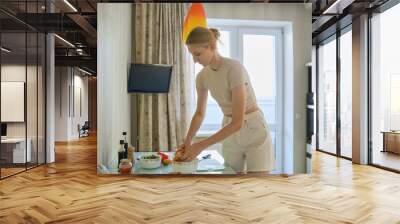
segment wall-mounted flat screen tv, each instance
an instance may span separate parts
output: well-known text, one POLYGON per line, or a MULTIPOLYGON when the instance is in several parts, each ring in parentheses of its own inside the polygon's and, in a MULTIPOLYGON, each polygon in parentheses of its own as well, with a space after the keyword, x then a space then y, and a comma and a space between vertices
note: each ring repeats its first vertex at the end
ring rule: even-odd
POLYGON ((172 70, 172 65, 146 64, 131 64, 131 66, 128 81, 128 92, 131 93, 165 93, 169 92, 172 70))

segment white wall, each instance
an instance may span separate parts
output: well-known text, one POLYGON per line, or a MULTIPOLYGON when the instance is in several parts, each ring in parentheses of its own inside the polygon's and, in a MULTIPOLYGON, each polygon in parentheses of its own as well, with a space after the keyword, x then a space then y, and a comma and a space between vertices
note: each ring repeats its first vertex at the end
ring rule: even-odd
MULTIPOLYGON (((44 136, 45 132, 43 128, 45 124, 44 117, 44 84, 43 82, 44 74, 41 67, 33 66, 28 65, 28 66, 17 64, 5 64, 7 65, 2 65, 1 70, 2 81, 19 82, 24 82, 26 86, 26 107, 23 105, 20 112, 25 113, 26 111, 26 121, 22 122, 7 122, 7 137, 12 138, 16 137, 19 138, 27 136, 31 143, 32 156, 36 162, 37 150, 39 154, 39 162, 44 163, 44 136)), ((13 108, 6 107, 2 107, 1 110, 11 110, 13 108)), ((14 111, 7 111, 12 113, 14 111)), ((7 96, 2 96, 2 98, 7 96)))
MULTIPOLYGON (((77 128, 78 124, 83 125, 85 121, 88 121, 88 76, 84 76, 84 74, 79 71, 75 69, 74 86, 79 88, 81 93, 81 100, 80 98, 81 103, 80 108, 81 106, 81 113, 79 113, 78 108, 75 107, 75 115, 73 120, 72 118, 72 130, 71 134, 74 138, 78 138, 79 136, 78 130, 77 128)), ((74 97, 75 101, 77 100, 77 97, 74 97)), ((76 102, 75 105, 78 103, 80 102, 76 102)), ((76 91, 75 94, 77 94, 76 91)))
MULTIPOLYGON (((28 74, 31 74, 34 68, 30 66, 26 67, 24 66, 26 65, 4 65, 2 66, 1 67, 1 81, 19 81, 27 83, 26 82, 26 69, 28 72, 28 74)), ((12 123, 7 123, 7 137, 25 137, 25 133, 26 123, 24 122, 10 122, 12 123)), ((7 108, 1 108, 1 110, 7 110, 7 108)), ((35 73, 36 75, 36 71, 35 69, 35 73)))
POLYGON ((54 137, 55 141, 68 141, 69 137, 68 136, 68 132, 69 104, 68 88, 70 81, 68 74, 68 67, 56 67, 55 70, 55 117, 55 135, 54 137))
MULTIPOLYGON (((36 66, 14 65, 3 65, 1 68, 1 81, 7 82, 8 81, 12 82, 14 81, 27 83, 25 79, 27 74, 28 79, 28 83, 30 88, 27 87, 27 122, 8 122, 7 129, 7 137, 25 137, 25 126, 28 125, 28 132, 27 134, 29 138, 32 132, 36 134, 36 124, 37 118, 36 109, 37 105, 36 88, 36 66)), ((1 110, 7 110, 10 108, 1 108, 1 110)), ((24 110, 24 108, 21 109, 24 110)))
POLYGON ((69 67, 56 67, 55 72, 55 136, 55 141, 67 141, 79 138, 78 128, 78 124, 83 125, 88 119, 88 78, 81 72, 75 68, 69 67), (77 86, 81 91, 81 97, 80 97, 82 108, 82 113, 81 115, 75 105, 80 103, 75 100, 78 100, 76 96, 77 92, 75 90, 77 86))
POLYGON ((284 89, 284 152, 289 159, 284 162, 284 172, 288 174, 297 173, 306 173, 306 103, 307 81, 307 71, 305 64, 311 62, 312 39, 311 34, 311 4, 296 4, 292 3, 288 4, 242 3, 233 4, 219 3, 209 4, 204 4, 207 18, 253 20, 262 20, 288 22, 292 26, 286 26, 284 30, 284 43, 285 47, 284 52, 284 89), (292 154, 294 160, 289 160, 292 154), (289 66, 291 63, 293 67, 289 66))
POLYGON ((118 161, 118 147, 122 132, 127 130, 128 134, 128 139, 130 139, 131 131, 130 126, 131 122, 130 103, 130 97, 127 91, 127 81, 129 66, 131 62, 132 34, 132 4, 110 3, 99 3, 97 9, 98 9, 97 18, 98 51, 97 56, 97 80, 98 84, 97 107, 98 116, 97 145, 98 152, 97 157, 98 161, 98 165, 102 165, 108 168, 117 168, 118 161))

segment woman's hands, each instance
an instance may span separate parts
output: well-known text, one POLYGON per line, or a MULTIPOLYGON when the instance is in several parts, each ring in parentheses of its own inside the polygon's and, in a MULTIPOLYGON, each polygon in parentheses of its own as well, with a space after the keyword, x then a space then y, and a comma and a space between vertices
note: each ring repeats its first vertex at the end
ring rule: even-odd
POLYGON ((182 160, 185 161, 190 161, 196 158, 202 151, 202 150, 206 148, 206 146, 201 142, 197 142, 199 143, 195 143, 189 146, 185 146, 184 151, 184 155, 182 156, 182 160))
POLYGON ((183 149, 184 150, 190 147, 191 143, 191 140, 187 138, 185 138, 184 143, 180 145, 178 149, 183 149))

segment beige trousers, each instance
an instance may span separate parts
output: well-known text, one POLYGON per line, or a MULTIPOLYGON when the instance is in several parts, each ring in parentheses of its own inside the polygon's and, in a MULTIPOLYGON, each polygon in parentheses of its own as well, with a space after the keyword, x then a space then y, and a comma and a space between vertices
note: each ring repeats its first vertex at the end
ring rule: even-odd
MULTIPOLYGON (((222 151, 225 163, 233 168, 237 172, 251 172, 272 171, 275 167, 275 156, 270 133, 262 111, 259 110, 246 114, 244 120, 244 125, 241 129, 222 141, 222 151)), ((225 116, 224 117, 222 127, 230 123, 232 118, 225 116)))

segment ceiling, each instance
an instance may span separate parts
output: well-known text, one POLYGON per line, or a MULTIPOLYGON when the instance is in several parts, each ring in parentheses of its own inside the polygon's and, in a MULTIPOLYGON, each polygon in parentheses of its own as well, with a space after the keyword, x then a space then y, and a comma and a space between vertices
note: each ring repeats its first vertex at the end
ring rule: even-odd
MULTIPOLYGON (((78 66, 86 68, 94 73, 96 72, 97 42, 97 3, 112 2, 171 2, 171 0, 165 1, 152 1, 144 0, 140 1, 98 0, 47 0, 47 6, 45 0, 26 0, 22 1, 14 0, 1 0, 0 5, 0 16, 1 28, 4 33, 8 33, 3 38, 8 38, 7 42, 15 42, 12 47, 24 46, 24 42, 18 33, 28 28, 33 31, 48 32, 55 32, 59 37, 55 38, 56 65, 63 66, 78 66)), ((348 25, 351 21, 353 17, 384 4, 387 0, 258 0, 240 1, 234 2, 275 3, 312 3, 312 29, 313 43, 315 44, 335 32, 337 28, 348 25)), ((233 0, 212 0, 206 2, 233 2, 233 0)), ((30 53, 35 46, 33 43, 28 45, 27 51, 30 53)), ((25 50, 25 47, 19 50, 25 50)))
MULTIPOLYGON (((45 1, 29 0, 25 1, 9 0, 1 0, 0 5, 0 18, 2 34, 2 45, 12 50, 4 59, 16 62, 24 58, 23 56, 27 53, 27 58, 33 58, 37 50, 36 45, 32 44, 25 45, 25 31, 27 27, 29 32, 47 32, 53 32, 58 35, 55 38, 55 60, 56 66, 78 66, 95 75, 97 64, 96 60, 97 54, 97 33, 96 29, 97 25, 97 0, 71 0, 67 1, 71 6, 62 0, 49 0, 45 1)), ((28 35, 28 43, 34 35, 28 35)))
POLYGON ((337 30, 343 29, 345 27, 351 24, 353 18, 365 13, 371 12, 390 0, 321 0, 311 0, 313 6, 312 29, 313 44, 317 44, 331 36, 335 34, 337 30))

